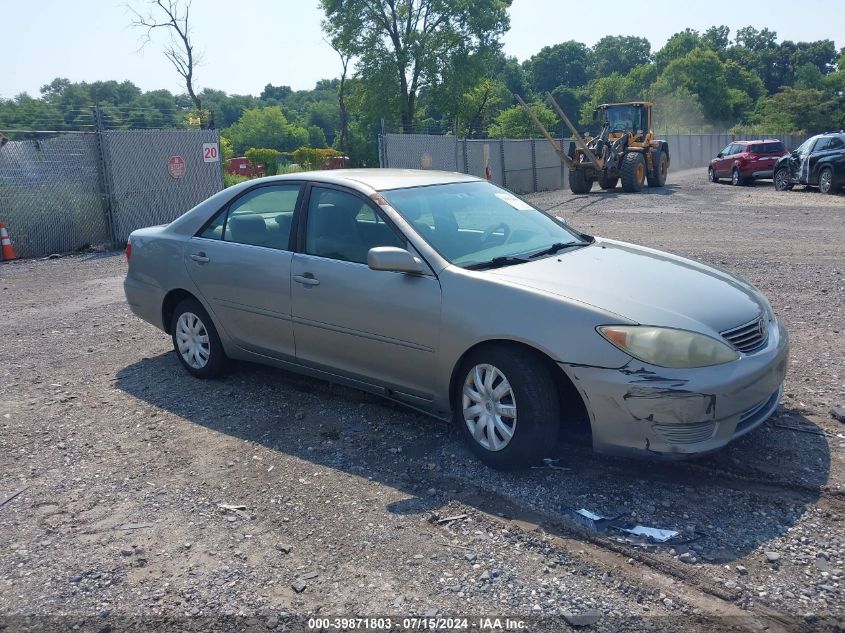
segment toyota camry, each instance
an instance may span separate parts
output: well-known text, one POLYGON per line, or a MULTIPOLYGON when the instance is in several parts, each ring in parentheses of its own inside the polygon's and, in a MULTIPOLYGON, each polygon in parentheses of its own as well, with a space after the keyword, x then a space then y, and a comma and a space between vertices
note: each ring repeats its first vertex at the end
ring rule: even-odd
POLYGON ((431 171, 372 169, 302 173, 251 180, 221 191, 168 225, 133 231, 127 244, 128 270, 124 288, 132 312, 170 335, 179 363, 196 378, 220 376, 230 358, 261 363, 370 391, 458 425, 473 453, 495 468, 522 468, 546 456, 562 434, 585 432, 596 451, 682 458, 715 450, 762 424, 777 407, 786 370, 789 337, 766 299, 751 283, 718 268, 653 249, 588 235, 489 182, 462 174, 431 171))

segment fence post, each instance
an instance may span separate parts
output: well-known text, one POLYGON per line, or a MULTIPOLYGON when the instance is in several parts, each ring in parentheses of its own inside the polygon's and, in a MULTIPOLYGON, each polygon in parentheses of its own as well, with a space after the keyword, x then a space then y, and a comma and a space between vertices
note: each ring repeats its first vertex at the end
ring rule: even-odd
POLYGON ((118 243, 114 219, 111 171, 108 157, 107 142, 104 137, 105 128, 102 117, 102 113, 98 105, 93 106, 97 143, 101 196, 105 203, 105 212, 110 240, 112 248, 117 247, 118 243))
POLYGON ((536 155, 535 138, 530 140, 531 153, 532 171, 533 191, 537 192, 539 187, 537 170, 536 155))
POLYGON ((463 150, 462 154, 463 158, 463 173, 469 174, 468 155, 468 144, 466 136, 463 140, 463 150))
POLYGON ((381 122, 380 149, 381 154, 380 159, 381 166, 385 168, 389 167, 389 162, 387 154, 387 145, 385 131, 385 119, 382 117, 381 122))
POLYGON ((507 186, 507 174, 505 156, 505 149, 504 138, 500 138, 499 149, 500 147, 500 159, 502 174, 502 185, 505 189, 507 186))

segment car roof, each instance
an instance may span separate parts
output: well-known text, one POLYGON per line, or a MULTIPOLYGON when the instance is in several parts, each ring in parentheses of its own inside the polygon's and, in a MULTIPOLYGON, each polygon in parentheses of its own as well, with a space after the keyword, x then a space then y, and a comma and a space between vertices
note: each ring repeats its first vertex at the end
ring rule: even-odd
POLYGON ((431 170, 385 168, 358 168, 356 169, 343 169, 302 172, 264 178, 261 182, 268 182, 294 180, 300 181, 304 180, 349 186, 356 189, 368 189, 378 191, 464 182, 480 181, 480 178, 462 173, 431 170))
POLYGON ((740 140, 734 141, 734 143, 743 145, 747 145, 763 143, 769 143, 782 142, 778 139, 762 139, 758 140, 740 140))

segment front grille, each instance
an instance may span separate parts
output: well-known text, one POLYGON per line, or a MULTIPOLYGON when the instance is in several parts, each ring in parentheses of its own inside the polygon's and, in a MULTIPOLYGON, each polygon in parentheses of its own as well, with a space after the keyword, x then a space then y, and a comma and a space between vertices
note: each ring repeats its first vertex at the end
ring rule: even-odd
POLYGON ((718 423, 711 421, 689 424, 657 424, 653 425, 653 429, 661 435, 669 444, 693 444, 709 440, 713 437, 718 423))
POLYGON ((730 343, 737 350, 744 353, 751 353, 761 348, 766 344, 768 335, 766 318, 762 316, 753 321, 735 328, 721 332, 722 337, 730 343))

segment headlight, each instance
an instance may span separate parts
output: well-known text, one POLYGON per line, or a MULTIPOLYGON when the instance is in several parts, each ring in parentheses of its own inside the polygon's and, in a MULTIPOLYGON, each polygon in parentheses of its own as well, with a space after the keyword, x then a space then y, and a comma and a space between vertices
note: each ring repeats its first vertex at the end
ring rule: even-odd
POLYGON ((654 365, 671 368, 691 368, 712 366, 738 360, 739 354, 725 343, 705 335, 683 330, 650 326, 636 326, 614 325, 597 327, 598 332, 612 344, 635 358, 654 365))

